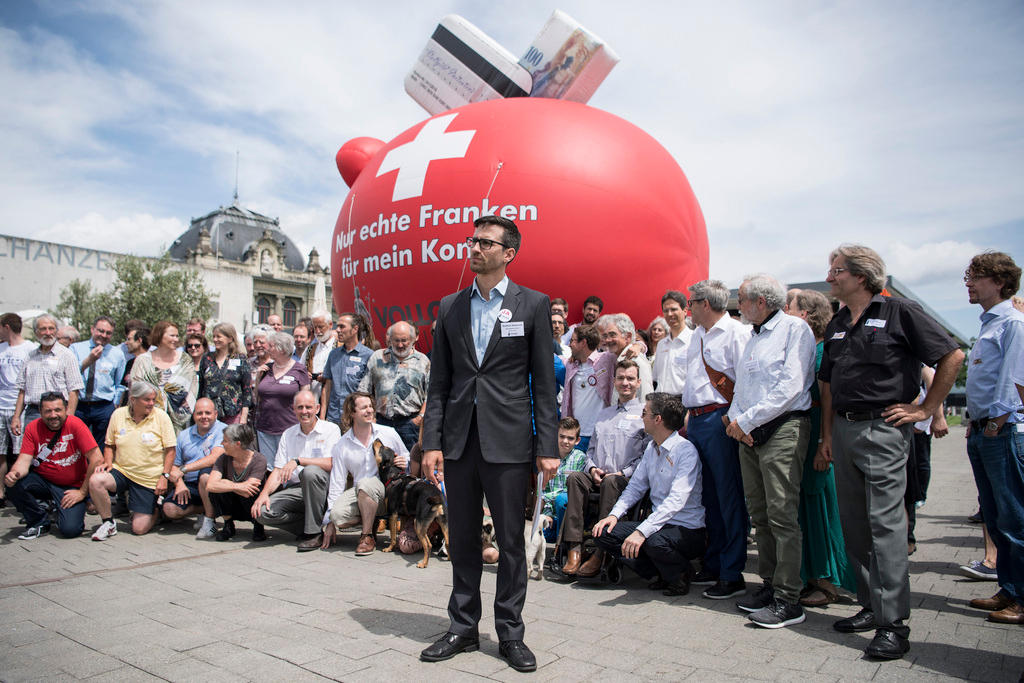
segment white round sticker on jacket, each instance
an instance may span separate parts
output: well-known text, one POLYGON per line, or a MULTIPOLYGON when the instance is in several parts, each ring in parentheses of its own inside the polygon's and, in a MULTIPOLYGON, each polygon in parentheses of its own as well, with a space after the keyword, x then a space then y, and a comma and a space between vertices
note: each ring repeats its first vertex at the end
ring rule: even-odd
POLYGON ((507 322, 511 320, 512 316, 512 312, 509 309, 505 308, 500 310, 498 317, 499 321, 503 322, 507 322))

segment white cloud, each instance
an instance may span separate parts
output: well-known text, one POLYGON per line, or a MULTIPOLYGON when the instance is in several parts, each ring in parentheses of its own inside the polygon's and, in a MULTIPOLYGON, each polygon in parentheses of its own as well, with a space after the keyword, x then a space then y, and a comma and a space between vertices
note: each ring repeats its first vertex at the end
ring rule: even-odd
POLYGON ((37 239, 121 253, 149 256, 160 254, 160 248, 169 248, 171 244, 188 226, 178 218, 156 217, 149 214, 136 214, 112 218, 93 212, 70 220, 58 222, 39 231, 33 237, 37 239))

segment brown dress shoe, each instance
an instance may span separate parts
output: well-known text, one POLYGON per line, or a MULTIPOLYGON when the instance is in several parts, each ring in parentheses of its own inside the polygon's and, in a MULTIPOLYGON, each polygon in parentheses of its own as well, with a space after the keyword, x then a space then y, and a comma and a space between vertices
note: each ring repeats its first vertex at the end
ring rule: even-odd
POLYGON ((1024 624, 1024 608, 1019 603, 1013 602, 1002 610, 991 612, 988 616, 988 620, 999 623, 1014 624, 1024 624))
POLYGON ((972 599, 969 603, 970 607, 977 609, 993 612, 1000 611, 1012 605, 1016 601, 1006 592, 1001 590, 990 598, 978 598, 972 599))
POLYGON ((583 578, 591 578, 596 576, 600 571, 603 559, 603 551, 597 550, 581 565, 576 575, 583 578))
POLYGON ((374 534, 361 534, 355 553, 356 556, 364 556, 372 554, 376 548, 376 539, 374 534))
POLYGON ((315 550, 320 548, 323 542, 323 534, 321 533, 298 542, 297 549, 300 552, 306 552, 315 550))
POLYGON ((568 551, 568 558, 565 564, 562 568, 562 572, 567 575, 575 575, 580 568, 581 554, 581 550, 578 544, 568 551))

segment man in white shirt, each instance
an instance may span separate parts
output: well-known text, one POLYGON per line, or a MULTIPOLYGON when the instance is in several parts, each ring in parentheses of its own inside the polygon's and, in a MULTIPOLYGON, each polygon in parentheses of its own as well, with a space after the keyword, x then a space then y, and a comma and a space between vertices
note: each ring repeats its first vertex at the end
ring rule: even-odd
POLYGON ((767 628, 778 628, 802 622, 805 616, 798 600, 803 584, 800 573, 802 557, 802 537, 798 519, 799 495, 810 427, 811 388, 815 371, 815 342, 809 326, 800 319, 781 312, 786 300, 785 288, 775 279, 763 273, 746 277, 738 290, 738 302, 742 318, 753 325, 753 333, 745 348, 737 372, 734 398, 728 413, 727 435, 738 440, 745 495, 758 543, 758 572, 765 584, 752 596, 737 602, 739 608, 750 613, 748 618, 757 625, 767 628))
POLYGON ((374 442, 378 440, 395 453, 395 467, 404 468, 407 463, 408 452, 398 432, 392 428, 375 423, 375 407, 371 395, 356 390, 346 398, 342 410, 342 422, 353 426, 342 435, 331 451, 330 487, 327 498, 327 509, 323 519, 323 541, 321 547, 325 549, 333 544, 337 529, 360 526, 361 532, 355 554, 360 557, 372 554, 376 548, 374 522, 384 498, 385 488, 378 475, 378 466, 374 451, 374 442), (348 475, 352 476, 353 486, 346 489, 348 475))
POLYGON ((313 313, 311 320, 314 336, 306 348, 302 361, 311 377, 311 389, 316 396, 320 398, 322 391, 322 374, 330 353, 339 343, 338 338, 334 330, 333 318, 329 312, 321 310, 313 313))
POLYGON ((312 391, 299 391, 293 399, 293 410, 299 422, 285 430, 281 437, 272 470, 260 495, 253 506, 252 516, 264 525, 282 528, 296 535, 300 539, 297 547, 300 552, 318 549, 322 545, 321 521, 327 506, 327 495, 331 468, 331 451, 342 435, 336 424, 319 419, 319 404, 312 391))
POLYGON ((6 454, 16 455, 20 452, 21 442, 21 431, 15 433, 11 428, 11 420, 13 416, 18 395, 17 379, 29 353, 37 347, 35 343, 24 340, 21 334, 22 328, 22 319, 15 313, 5 313, 0 318, 0 498, 4 497, 2 480, 7 471, 6 454))
POLYGON ((750 327, 728 316, 729 289, 719 280, 705 280, 690 287, 689 307, 696 329, 686 351, 686 379, 682 386, 682 401, 688 412, 687 438, 695 445, 701 458, 703 481, 703 500, 707 516, 708 544, 701 570, 693 579, 694 584, 711 586, 702 593, 708 599, 727 599, 745 593, 746 587, 742 574, 746 563, 746 542, 749 520, 745 502, 737 441, 727 436, 723 420, 732 402, 737 368, 750 335, 750 327))
POLYGON ((682 395, 687 373, 687 351, 694 333, 686 324, 687 296, 681 292, 669 289, 662 298, 662 311, 669 328, 669 335, 658 342, 653 364, 653 378, 658 390, 676 395, 682 395))
POLYGON ((695 447, 678 434, 685 418, 679 398, 660 392, 649 394, 641 416, 645 429, 652 439, 628 484, 608 516, 595 523, 593 535, 599 547, 616 557, 625 559, 642 577, 655 580, 648 586, 668 596, 685 595, 689 589, 689 568, 691 560, 703 554, 705 542, 705 516, 701 493, 702 488, 700 460, 695 447), (648 491, 654 508, 643 522, 619 521, 648 491))
POLYGON ((643 353, 637 353, 635 348, 629 349, 636 338, 635 331, 635 326, 629 316, 623 313, 602 315, 595 324, 600 336, 602 348, 613 354, 616 360, 633 360, 638 364, 641 386, 637 396, 642 402, 646 395, 654 390, 651 364, 643 353))

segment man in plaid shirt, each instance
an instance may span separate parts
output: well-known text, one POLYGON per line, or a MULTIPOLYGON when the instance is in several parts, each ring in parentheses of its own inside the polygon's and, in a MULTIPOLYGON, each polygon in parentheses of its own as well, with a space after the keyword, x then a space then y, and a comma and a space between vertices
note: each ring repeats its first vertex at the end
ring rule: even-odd
POLYGON ((557 434, 560 462, 554 477, 549 481, 542 494, 543 505, 541 514, 553 519, 555 523, 545 530, 545 538, 552 543, 556 540, 568 499, 566 481, 571 472, 582 471, 586 462, 586 453, 574 447, 580 442, 580 424, 575 418, 567 417, 560 420, 557 434))

